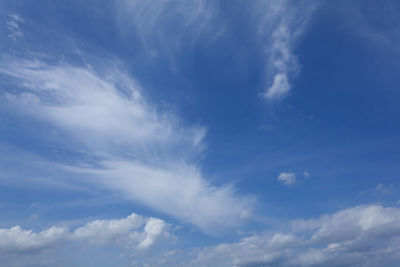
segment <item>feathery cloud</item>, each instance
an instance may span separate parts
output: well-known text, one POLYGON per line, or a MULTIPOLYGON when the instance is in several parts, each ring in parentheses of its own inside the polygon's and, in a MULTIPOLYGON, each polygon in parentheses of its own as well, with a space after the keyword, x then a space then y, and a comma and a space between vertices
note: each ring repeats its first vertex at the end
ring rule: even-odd
POLYGON ((243 213, 249 213, 253 202, 250 198, 237 196, 232 186, 213 186, 203 176, 199 167, 190 161, 202 151, 202 140, 206 130, 202 127, 182 125, 177 117, 167 112, 158 112, 155 106, 142 96, 141 91, 132 79, 119 68, 102 69, 100 73, 89 67, 78 67, 67 64, 51 65, 39 60, 28 61, 8 60, 0 64, 0 72, 13 79, 13 88, 2 94, 2 102, 16 112, 45 123, 49 127, 55 127, 60 134, 64 133, 70 140, 69 149, 82 150, 90 157, 92 164, 63 164, 64 171, 73 172, 87 182, 119 192, 125 197, 184 221, 194 224, 204 231, 210 233, 240 224, 243 213))
POLYGON ((9 33, 8 37, 12 39, 13 41, 17 41, 18 39, 22 38, 24 34, 23 33, 19 25, 25 21, 21 18, 21 16, 14 14, 11 15, 9 15, 9 20, 6 22, 9 33))

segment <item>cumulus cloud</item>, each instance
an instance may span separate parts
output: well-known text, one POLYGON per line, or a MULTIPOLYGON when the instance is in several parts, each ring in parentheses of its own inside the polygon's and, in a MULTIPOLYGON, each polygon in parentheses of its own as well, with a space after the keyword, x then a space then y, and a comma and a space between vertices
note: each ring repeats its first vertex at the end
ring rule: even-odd
POLYGON ((83 240, 93 244, 106 244, 112 242, 126 242, 133 241, 138 238, 138 233, 136 232, 131 233, 131 231, 138 228, 144 224, 145 220, 142 216, 136 214, 132 214, 125 218, 117 220, 96 220, 88 223, 78 228, 68 237, 72 240, 83 240))
POLYGON ((139 243, 138 247, 142 249, 145 249, 152 246, 155 243, 162 233, 164 233, 166 228, 167 228, 167 224, 163 221, 159 219, 154 218, 150 218, 147 222, 144 228, 145 238, 139 243))
POLYGON ((0 254, 18 253, 39 251, 45 249, 52 247, 66 236, 66 229, 61 227, 52 227, 48 229, 38 233, 36 233, 31 230, 25 230, 18 226, 15 226, 8 229, 0 229, 0 254))
MULTIPOLYGON (((191 162, 202 150, 205 131, 203 127, 182 125, 177 117, 167 111, 161 112, 148 100, 142 96, 142 91, 130 77, 119 68, 113 67, 96 71, 91 66, 79 67, 63 63, 56 65, 51 65, 39 60, 25 61, 9 60, 0 65, 0 72, 14 79, 14 88, 3 93, 2 100, 18 113, 35 118, 71 138, 69 148, 78 151, 84 150, 92 159, 90 164, 63 164, 63 170, 83 175, 86 181, 115 191, 128 198, 174 217, 193 224, 210 233, 238 225, 244 213, 250 213, 252 199, 237 196, 231 186, 214 186, 203 177, 200 167, 191 162)), ((111 61, 110 66, 116 66, 111 61)))
POLYGON ((296 177, 295 173, 290 172, 288 173, 283 172, 278 175, 277 180, 281 182, 285 185, 289 186, 295 183, 296 179, 296 177))
POLYGON ((375 205, 357 206, 352 208, 341 210, 335 213, 322 216, 318 218, 305 220, 295 220, 291 222, 292 230, 287 233, 268 233, 246 237, 237 243, 223 244, 203 249, 193 263, 195 265, 204 265, 211 264, 215 266, 396 266, 400 259, 400 209, 375 205))
POLYGON ((6 229, 0 229, 0 254, 14 254, 30 252, 40 252, 47 249, 52 249, 59 244, 64 244, 68 242, 84 242, 93 245, 118 245, 127 246, 141 250, 150 248, 161 238, 169 238, 170 234, 168 233, 169 225, 162 220, 154 218, 146 218, 134 213, 125 218, 109 220, 97 220, 89 222, 82 226, 72 231, 65 227, 53 226, 46 230, 39 232, 35 232, 32 230, 25 230, 18 226, 16 226, 6 229))
POLYGON ((13 14, 8 16, 10 17, 9 18, 6 23, 7 24, 7 28, 9 32, 9 33, 8 37, 15 41, 18 39, 23 37, 23 32, 21 31, 20 24, 24 22, 24 21, 19 15, 13 14))

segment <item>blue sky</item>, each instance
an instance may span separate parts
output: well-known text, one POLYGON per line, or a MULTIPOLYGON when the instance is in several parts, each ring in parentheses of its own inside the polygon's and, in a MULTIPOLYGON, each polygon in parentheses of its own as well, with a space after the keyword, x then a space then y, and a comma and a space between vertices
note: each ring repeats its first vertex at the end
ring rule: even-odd
POLYGON ((105 1, 19 1, 0 1, 0 260, 8 266, 397 266, 400 261, 400 169, 399 46, 400 4, 396 1, 204 1, 145 1, 127 0, 105 1))

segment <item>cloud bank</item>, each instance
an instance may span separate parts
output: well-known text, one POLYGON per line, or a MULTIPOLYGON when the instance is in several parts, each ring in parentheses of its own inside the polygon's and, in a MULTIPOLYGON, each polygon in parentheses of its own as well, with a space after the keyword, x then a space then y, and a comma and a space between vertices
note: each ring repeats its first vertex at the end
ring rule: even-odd
POLYGON ((41 232, 35 232, 31 230, 25 230, 18 226, 16 226, 6 229, 0 229, 0 254, 40 253, 42 251, 55 248, 58 245, 64 244, 68 242, 84 242, 93 245, 119 245, 139 250, 147 249, 154 245, 160 238, 169 238, 170 234, 168 233, 169 225, 162 220, 154 218, 146 218, 134 213, 125 218, 110 220, 97 220, 89 222, 82 226, 72 231, 65 227, 57 226, 53 226, 41 232))
POLYGON ((251 236, 241 239, 240 242, 223 244, 203 249, 193 263, 195 266, 199 265, 206 266, 210 264, 214 266, 396 266, 400 260, 400 209, 375 205, 365 205, 342 210, 332 214, 325 215, 315 219, 291 221, 291 231, 286 233, 272 232, 251 236))

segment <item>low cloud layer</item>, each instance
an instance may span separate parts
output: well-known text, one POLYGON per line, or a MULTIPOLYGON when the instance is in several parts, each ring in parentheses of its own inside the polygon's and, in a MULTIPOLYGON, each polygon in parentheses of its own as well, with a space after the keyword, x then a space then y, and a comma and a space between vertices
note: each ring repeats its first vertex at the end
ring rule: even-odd
POLYGON ((15 254, 31 252, 39 253, 44 250, 52 249, 59 245, 69 242, 82 242, 94 245, 116 245, 127 246, 138 250, 147 249, 154 245, 160 238, 167 238, 171 236, 168 232, 169 225, 162 220, 154 218, 147 218, 133 213, 129 216, 123 219, 105 220, 97 220, 89 222, 82 226, 72 231, 69 228, 60 226, 53 226, 45 230, 38 232, 23 229, 19 226, 15 226, 7 229, 0 229, 0 254, 15 254))
POLYGON ((400 260, 400 209, 375 205, 358 206, 322 216, 318 218, 305 220, 295 220, 291 222, 291 231, 283 233, 275 232, 269 232, 244 238, 236 243, 228 243, 202 249, 193 265, 232 266, 396 266, 400 260))

